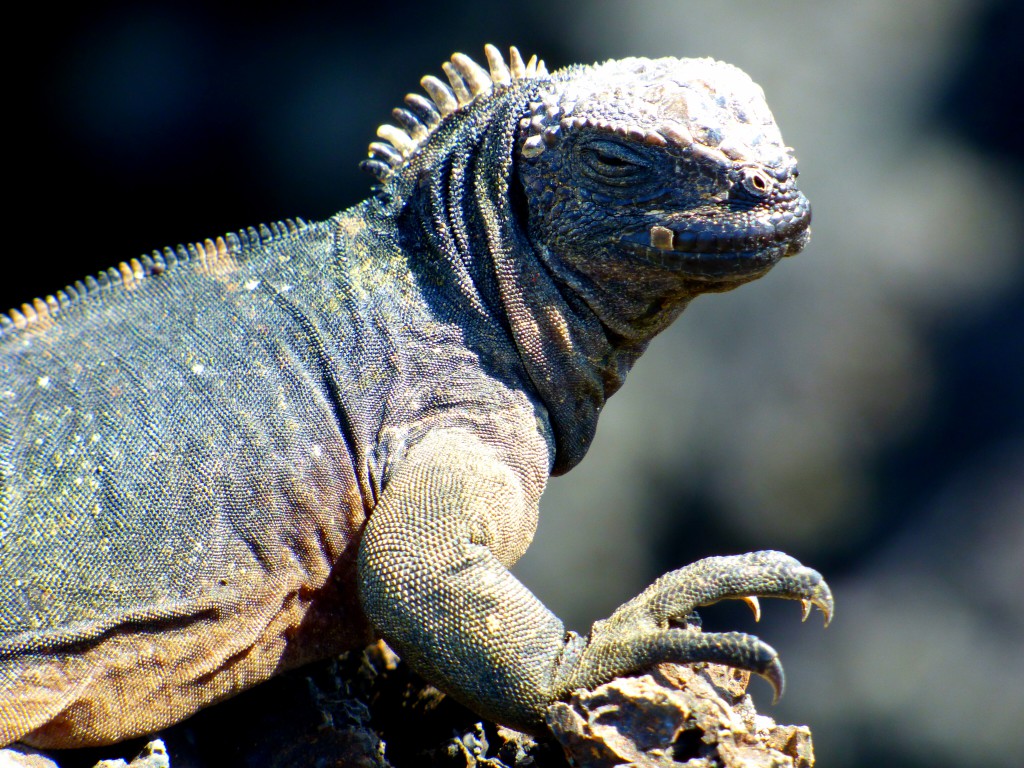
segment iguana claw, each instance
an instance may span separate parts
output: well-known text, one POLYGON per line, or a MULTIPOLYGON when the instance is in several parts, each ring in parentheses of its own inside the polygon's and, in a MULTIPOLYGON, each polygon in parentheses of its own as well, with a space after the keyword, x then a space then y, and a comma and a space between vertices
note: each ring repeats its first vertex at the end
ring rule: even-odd
POLYGON ((757 673, 771 685, 773 692, 773 705, 778 703, 785 689, 785 680, 784 671, 780 661, 775 657, 766 670, 757 673))
POLYGON ((638 672, 661 662, 687 663, 712 662, 746 670, 762 677, 772 686, 775 702, 783 694, 785 685, 784 671, 776 651, 757 637, 737 632, 706 633, 685 621, 697 608, 724 599, 740 599, 752 609, 756 620, 760 618, 759 595, 800 600, 805 619, 813 606, 822 611, 828 625, 835 605, 830 591, 820 574, 781 552, 763 551, 734 556, 708 558, 664 575, 634 599, 624 604, 607 620, 595 623, 587 643, 560 682, 568 690, 578 687, 595 687, 617 676, 638 672))
POLYGON ((813 594, 809 597, 800 598, 800 602, 802 607, 802 621, 806 621, 810 615, 813 607, 817 607, 823 614, 824 618, 824 626, 828 626, 831 621, 834 609, 834 602, 829 588, 823 580, 816 588, 813 594))
POLYGON ((756 596, 750 596, 741 596, 739 599, 746 603, 753 613, 755 622, 760 622, 761 613, 760 604, 756 596))

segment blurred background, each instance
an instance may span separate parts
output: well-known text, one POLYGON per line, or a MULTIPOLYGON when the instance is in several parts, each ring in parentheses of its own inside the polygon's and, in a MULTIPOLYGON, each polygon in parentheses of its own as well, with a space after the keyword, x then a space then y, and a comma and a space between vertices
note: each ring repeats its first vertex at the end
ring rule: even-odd
POLYGON ((384 4, 163 2, 93 3, 62 11, 38 3, 9 33, 23 50, 9 67, 6 243, 0 273, 0 308, 13 306, 143 252, 286 217, 323 218, 366 197, 371 182, 355 166, 392 107, 456 49, 481 59, 485 41, 539 53, 552 68, 625 56, 712 56, 737 64, 758 81, 801 164, 801 182, 815 209, 810 249, 734 294, 698 299, 676 325, 656 340, 605 412, 591 453, 578 469, 550 484, 536 541, 515 572, 575 629, 583 631, 664 571, 710 554, 780 548, 827 574, 836 594, 837 615, 830 629, 800 625, 797 605, 770 603, 757 630, 742 605, 715 606, 704 612, 706 627, 755 631, 780 650, 788 672, 788 693, 773 709, 767 685, 755 682, 752 691, 762 709, 782 721, 811 723, 820 766, 1019 766, 1024 749, 1024 211, 1020 196, 1024 171, 1024 3, 962 0, 744 2, 489 0, 437 3, 393 1, 384 4))

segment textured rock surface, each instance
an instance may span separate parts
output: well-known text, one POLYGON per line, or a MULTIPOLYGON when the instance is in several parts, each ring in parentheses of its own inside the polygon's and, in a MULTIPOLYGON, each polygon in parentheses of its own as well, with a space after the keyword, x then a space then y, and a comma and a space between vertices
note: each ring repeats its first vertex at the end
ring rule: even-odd
POLYGON ((748 673, 710 664, 701 669, 664 664, 652 675, 615 680, 593 691, 579 691, 570 702, 559 702, 549 709, 549 725, 576 764, 602 768, 625 764, 698 768, 808 768, 814 764, 810 732, 806 726, 777 725, 771 718, 757 713, 746 690, 748 673))

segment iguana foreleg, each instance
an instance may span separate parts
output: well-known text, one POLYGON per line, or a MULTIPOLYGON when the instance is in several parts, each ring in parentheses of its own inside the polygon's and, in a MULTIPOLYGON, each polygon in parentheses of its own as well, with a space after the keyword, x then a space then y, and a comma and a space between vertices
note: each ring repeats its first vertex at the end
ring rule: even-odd
POLYGON ((392 647, 420 674, 479 713, 509 725, 538 727, 544 706, 551 700, 551 683, 566 642, 562 622, 507 570, 529 543, 536 520, 536 499, 542 488, 526 488, 510 468, 496 459, 494 450, 462 430, 447 430, 433 433, 411 450, 405 460, 394 470, 365 529, 360 547, 358 567, 360 596, 366 614, 392 647), (530 530, 516 542, 507 533, 524 522, 530 530))
POLYGON ((757 552, 739 556, 708 558, 665 575, 603 622, 596 622, 588 639, 575 635, 507 570, 523 545, 509 539, 506 531, 534 518, 535 489, 525 488, 515 472, 495 459, 494 452, 462 431, 452 430, 419 443, 395 472, 365 530, 359 556, 360 595, 368 617, 387 640, 421 674, 474 709, 502 723, 530 731, 542 730, 546 707, 581 687, 592 688, 621 675, 639 671, 658 663, 712 661, 752 671, 769 679, 778 694, 784 682, 776 651, 755 637, 740 633, 704 633, 685 624, 695 608, 723 599, 768 596, 796 599, 818 606, 829 619, 832 609, 832 595, 819 574, 780 552, 757 552))

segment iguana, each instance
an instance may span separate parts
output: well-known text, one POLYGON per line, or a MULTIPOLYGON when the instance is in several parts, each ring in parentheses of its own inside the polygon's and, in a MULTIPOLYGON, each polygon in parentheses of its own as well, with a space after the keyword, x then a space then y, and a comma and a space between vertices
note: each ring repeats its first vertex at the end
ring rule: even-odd
POLYGON ((709 558, 665 575, 582 637, 571 632, 507 570, 530 544, 546 479, 576 466, 591 443, 599 413, 649 341, 701 293, 726 291, 760 276, 809 241, 810 207, 796 186, 797 168, 756 85, 736 67, 708 59, 628 59, 548 73, 542 62, 486 46, 487 70, 460 53, 443 65, 449 84, 429 75, 380 130, 364 165, 380 182, 370 199, 323 222, 288 221, 131 260, 0 318, 0 741, 59 747, 106 743, 153 731, 294 666, 384 637, 422 676, 488 718, 523 730, 542 731, 546 706, 570 693, 666 661, 713 661, 756 672, 781 691, 784 676, 775 651, 752 635, 700 632, 686 622, 696 607, 727 598, 784 597, 832 615, 832 595, 819 574, 778 551, 709 558))

